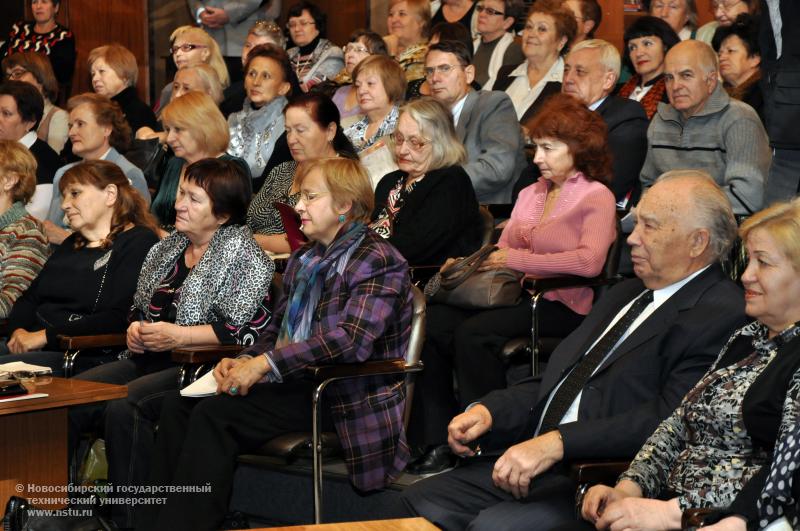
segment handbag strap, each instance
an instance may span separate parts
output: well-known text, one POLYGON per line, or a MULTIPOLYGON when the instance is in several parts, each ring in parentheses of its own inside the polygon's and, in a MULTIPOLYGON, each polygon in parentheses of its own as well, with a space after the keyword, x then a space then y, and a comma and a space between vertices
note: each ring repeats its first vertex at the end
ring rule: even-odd
POLYGON ((496 245, 491 244, 487 244, 471 255, 452 264, 441 272, 441 284, 442 288, 450 290, 454 289, 460 285, 476 271, 489 255, 497 249, 496 245))

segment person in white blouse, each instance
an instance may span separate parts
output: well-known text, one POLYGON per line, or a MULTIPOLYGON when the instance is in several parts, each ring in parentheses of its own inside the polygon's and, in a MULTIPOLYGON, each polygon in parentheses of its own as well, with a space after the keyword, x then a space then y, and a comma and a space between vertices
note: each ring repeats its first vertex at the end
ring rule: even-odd
POLYGON ((524 124, 534 116, 547 96, 560 91, 564 65, 562 56, 568 51, 568 45, 575 37, 577 30, 577 24, 571 12, 561 7, 554 7, 550 5, 540 5, 536 3, 532 8, 528 15, 522 36, 522 50, 526 60, 518 66, 504 66, 499 71, 492 90, 504 90, 512 100, 519 122, 524 124))

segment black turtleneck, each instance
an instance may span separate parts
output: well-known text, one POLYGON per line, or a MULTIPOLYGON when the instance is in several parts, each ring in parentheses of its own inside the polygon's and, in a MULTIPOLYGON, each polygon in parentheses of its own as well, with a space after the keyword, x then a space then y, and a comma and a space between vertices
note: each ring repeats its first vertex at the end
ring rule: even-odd
POLYGON ((300 56, 305 56, 311 54, 315 49, 318 45, 321 38, 321 35, 318 34, 311 42, 306 45, 299 47, 300 56))

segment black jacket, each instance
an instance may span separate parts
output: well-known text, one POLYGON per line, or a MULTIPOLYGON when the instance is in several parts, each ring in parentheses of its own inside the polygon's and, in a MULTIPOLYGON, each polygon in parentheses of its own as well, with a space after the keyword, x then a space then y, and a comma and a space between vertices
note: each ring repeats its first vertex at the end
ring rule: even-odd
POLYGON ((618 202, 633 190, 630 203, 635 204, 640 193, 640 186, 639 175, 647 154, 647 132, 649 121, 643 107, 634 100, 609 95, 596 110, 606 123, 608 130, 608 144, 612 159, 613 178, 611 182, 611 188, 618 202))
POLYGON ((62 158, 45 142, 37 138, 30 148, 31 153, 33 154, 37 162, 37 184, 51 184, 57 170, 65 164, 62 158))
MULTIPOLYGON (((477 200, 469 177, 460 165, 429 171, 416 185, 411 193, 402 192, 401 197, 404 203, 393 219, 393 232, 388 241, 394 245, 411 265, 441 265, 447 258, 467 255, 478 249, 480 243, 482 224, 477 200)), ((375 208, 372 218, 376 219, 387 203, 389 193, 395 186, 399 178, 408 175, 399 170, 384 176, 378 184, 375 193, 375 208)))
MULTIPOLYGON (((560 93, 561 89, 562 83, 558 82, 547 82, 539 96, 525 112, 519 121, 523 125, 536 115, 548 97, 554 94, 560 93)), ((520 65, 507 65, 501 67, 498 71, 496 80, 491 90, 500 91, 505 91, 511 84, 515 78, 509 75, 520 65)))

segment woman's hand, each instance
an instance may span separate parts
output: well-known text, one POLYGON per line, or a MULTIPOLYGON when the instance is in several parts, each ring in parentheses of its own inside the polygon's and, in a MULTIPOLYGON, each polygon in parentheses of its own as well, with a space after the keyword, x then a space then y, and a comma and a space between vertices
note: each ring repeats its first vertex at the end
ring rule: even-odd
POLYGON ((217 392, 229 394, 233 396, 237 395, 246 396, 251 386, 260 381, 270 369, 266 359, 262 354, 251 358, 224 359, 218 364, 214 371, 214 377, 218 384, 217 392))
POLYGON ((11 354, 21 354, 42 349, 47 344, 46 331, 42 330, 35 332, 29 332, 20 328, 14 331, 6 344, 11 354))
POLYGON ((140 343, 144 350, 156 352, 172 350, 186 344, 185 338, 187 333, 187 327, 183 327, 172 323, 162 322, 141 322, 138 330, 140 343))
POLYGON ((59 245, 71 234, 71 232, 58 226, 50 220, 44 220, 43 223, 45 234, 50 244, 59 245))
POLYGON ((134 321, 129 326, 127 330, 127 339, 126 337, 127 348, 134 353, 143 353, 145 349, 145 346, 142 340, 140 332, 141 322, 139 321, 134 321))
POLYGON ((603 513, 606 506, 612 503, 624 499, 630 495, 619 489, 603 485, 596 485, 588 490, 584 497, 581 512, 583 519, 593 523, 597 521, 603 513))
POLYGON ((507 251, 506 247, 501 249, 498 249, 491 253, 482 263, 478 270, 481 271, 486 271, 498 269, 506 267, 507 251))
POLYGON ((628 497, 608 504, 602 512, 601 516, 595 523, 596 529, 608 529, 612 531, 620 531, 630 529, 665 530, 680 529, 682 513, 676 499, 665 501, 643 498, 628 497))

